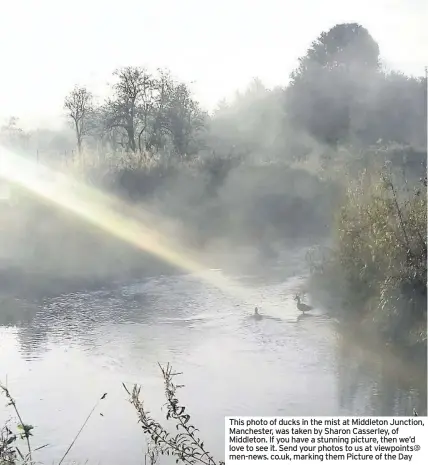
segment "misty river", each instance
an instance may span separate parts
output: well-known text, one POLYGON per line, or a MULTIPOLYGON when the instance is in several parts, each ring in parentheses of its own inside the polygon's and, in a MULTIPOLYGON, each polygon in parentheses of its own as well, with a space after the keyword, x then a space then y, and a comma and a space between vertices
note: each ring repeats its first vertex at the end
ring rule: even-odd
MULTIPOLYGON (((342 329, 338 321, 317 305, 312 314, 302 318, 292 297, 305 283, 304 251, 300 250, 286 257, 269 270, 233 277, 240 286, 248 288, 254 304, 248 306, 192 275, 162 275, 94 292, 77 292, 40 301, 31 320, 14 326, 0 326, 0 380, 7 384, 18 405, 24 421, 35 426, 33 442, 34 447, 49 443, 36 457, 51 463, 61 457, 97 400, 104 392, 108 393, 80 436, 69 457, 81 463, 112 465, 144 463, 145 446, 136 415, 121 384, 141 383, 146 407, 156 418, 163 420, 160 408, 164 402, 162 378, 157 363, 169 363, 183 374, 179 381, 186 386, 179 391, 179 398, 187 407, 208 449, 219 459, 224 458, 224 415, 411 415, 413 408, 426 415, 426 374, 416 366, 402 362, 390 352, 373 350, 342 329), (276 309, 263 307, 271 297, 284 303, 276 309), (265 318, 259 321, 250 317, 256 304, 265 318)), ((0 421, 13 413, 1 401, 0 421)))

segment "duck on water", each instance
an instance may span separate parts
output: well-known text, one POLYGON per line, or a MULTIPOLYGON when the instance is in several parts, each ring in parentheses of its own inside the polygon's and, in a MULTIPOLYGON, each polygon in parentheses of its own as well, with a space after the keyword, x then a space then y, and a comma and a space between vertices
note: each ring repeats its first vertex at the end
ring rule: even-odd
POLYGON ((258 307, 255 307, 254 313, 253 316, 254 319, 259 320, 263 318, 262 315, 259 314, 258 307))
POLYGON ((301 296, 297 295, 293 299, 297 301, 297 307, 303 314, 309 311, 313 310, 313 307, 303 303, 301 303, 300 297, 301 296))
MULTIPOLYGON (((301 302, 300 297, 301 296, 297 295, 293 299, 297 301, 297 308, 304 314, 309 311, 313 310, 313 307, 308 305, 301 302)), ((264 316, 260 315, 258 307, 256 306, 254 310, 254 314, 252 316, 254 319, 259 320, 263 318, 263 317, 264 316)))

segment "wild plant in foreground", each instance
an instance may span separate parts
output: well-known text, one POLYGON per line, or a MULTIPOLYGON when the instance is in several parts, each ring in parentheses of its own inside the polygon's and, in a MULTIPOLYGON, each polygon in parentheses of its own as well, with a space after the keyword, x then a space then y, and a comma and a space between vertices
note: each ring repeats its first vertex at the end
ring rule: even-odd
POLYGON ((160 452, 159 448, 157 444, 155 444, 153 440, 149 440, 147 445, 147 449, 145 453, 144 464, 147 465, 154 465, 158 463, 160 452))
POLYGON ((0 465, 14 465, 17 460, 17 449, 15 443, 17 439, 17 435, 13 433, 9 426, 7 422, 0 430, 0 465))
POLYGON ((30 436, 32 436, 33 425, 25 424, 23 421, 14 399, 11 395, 9 389, 0 383, 0 389, 8 400, 7 406, 12 406, 19 420, 18 429, 18 433, 13 433, 6 423, 0 431, 0 464, 16 464, 19 456, 22 464, 33 464, 32 455, 32 450, 30 440, 30 436), (25 439, 27 446, 27 453, 24 455, 21 451, 16 443, 18 438, 25 439))
MULTIPOLYGON (((190 415, 185 412, 185 407, 180 405, 175 392, 184 385, 174 385, 172 377, 182 374, 173 372, 170 363, 164 368, 159 364, 164 380, 167 412, 166 419, 175 421, 177 434, 172 435, 150 416, 148 411, 144 409, 143 402, 139 397, 141 388, 135 385, 131 393, 123 383, 123 386, 130 397, 130 401, 137 411, 138 419, 142 426, 143 431, 149 438, 147 450, 145 454, 145 465, 157 465, 160 455, 174 456, 177 463, 207 465, 216 465, 218 464, 204 447, 204 443, 196 436, 197 429, 190 422, 190 415)), ((14 409, 21 423, 17 426, 20 432, 13 433, 8 422, 0 428, 0 465, 34 465, 30 440, 32 426, 23 423, 15 401, 6 387, 0 384, 0 389, 8 399, 10 404, 14 409), (19 437, 27 440, 28 453, 24 455, 15 443, 19 437)), ((95 404, 65 453, 58 464, 62 463, 70 451, 100 402, 106 398, 105 393, 95 404)), ((417 410, 413 408, 413 416, 418 416, 417 410)), ((47 446, 47 444, 33 450, 37 451, 47 446)), ((225 465, 221 460, 218 465, 225 465)))
MULTIPOLYGON (((30 441, 32 434, 33 426, 24 423, 17 407, 16 401, 12 397, 8 388, 0 383, 0 389, 9 401, 7 406, 12 406, 20 423, 18 425, 18 431, 15 435, 6 423, 0 430, 0 465, 32 465, 36 463, 33 461, 32 452, 33 452, 30 441), (18 438, 26 440, 28 452, 24 455, 16 444, 18 438)), ((107 394, 105 392, 98 400, 95 404, 79 430, 57 465, 62 463, 69 453, 94 412, 100 401, 104 400, 107 394)), ((48 444, 36 448, 34 451, 38 451, 47 446, 48 444)))
POLYGON ((104 393, 97 401, 86 418, 81 427, 75 436, 64 454, 58 464, 59 465, 61 465, 73 447, 75 443, 85 427, 100 402, 106 398, 107 394, 108 393, 104 393))
MULTIPOLYGON (((180 462, 188 465, 192 464, 217 465, 217 463, 208 451, 205 449, 203 441, 196 434, 198 429, 190 423, 190 415, 185 412, 185 407, 180 404, 176 394, 178 389, 184 387, 183 385, 176 385, 173 381, 174 377, 182 373, 173 372, 171 365, 169 364, 164 368, 159 364, 164 381, 166 402, 166 419, 174 421, 176 426, 177 434, 173 435, 168 432, 163 426, 150 416, 150 413, 144 408, 144 403, 140 398, 141 386, 134 385, 131 393, 123 383, 123 386, 130 398, 131 403, 137 411, 138 420, 142 427, 144 433, 150 437, 157 449, 160 455, 174 456, 176 459, 176 464, 180 462)), ((219 465, 223 465, 225 462, 218 462, 219 465)))

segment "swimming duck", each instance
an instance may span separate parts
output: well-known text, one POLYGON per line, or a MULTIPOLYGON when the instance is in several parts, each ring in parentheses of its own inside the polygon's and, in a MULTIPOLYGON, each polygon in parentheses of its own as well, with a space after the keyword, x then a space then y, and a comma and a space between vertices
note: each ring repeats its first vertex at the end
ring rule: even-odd
POLYGON ((258 311, 258 307, 255 307, 254 313, 253 317, 258 320, 262 319, 262 317, 259 313, 258 311))
POLYGON ((304 313, 308 311, 313 310, 313 307, 303 303, 301 303, 299 294, 298 296, 297 294, 294 298, 297 302, 297 308, 303 313, 304 313))

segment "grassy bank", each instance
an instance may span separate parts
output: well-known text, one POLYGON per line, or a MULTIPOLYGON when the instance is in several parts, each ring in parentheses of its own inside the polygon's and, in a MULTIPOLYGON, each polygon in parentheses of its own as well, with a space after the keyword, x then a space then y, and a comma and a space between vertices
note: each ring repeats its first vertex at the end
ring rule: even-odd
POLYGON ((427 303, 427 206, 426 177, 410 183, 406 176, 387 165, 381 169, 366 169, 357 176, 349 180, 341 207, 337 214, 331 247, 316 259, 312 258, 312 285, 318 288, 323 285, 340 297, 342 307, 348 309, 348 315, 359 322, 364 330, 381 334, 386 340, 396 342, 405 346, 427 346, 427 321, 426 317, 427 303))

